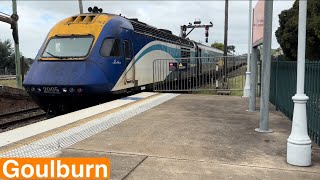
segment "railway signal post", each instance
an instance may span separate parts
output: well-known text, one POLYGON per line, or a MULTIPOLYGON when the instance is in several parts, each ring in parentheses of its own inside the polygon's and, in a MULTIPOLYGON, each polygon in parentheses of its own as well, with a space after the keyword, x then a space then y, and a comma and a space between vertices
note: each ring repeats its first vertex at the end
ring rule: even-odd
POLYGON ((17 22, 19 18, 17 14, 17 9, 16 0, 12 0, 13 8, 13 14, 10 16, 12 17, 0 15, 0 21, 7 23, 11 25, 12 33, 14 41, 15 53, 15 62, 16 78, 17 86, 18 88, 22 88, 22 78, 21 73, 20 56, 19 45, 18 28, 18 24, 17 22))
MULTIPOLYGON (((18 25, 17 20, 18 22, 18 18, 16 18, 15 28, 13 30, 13 34, 15 45, 14 43, 15 51, 15 62, 16 76, 17 86, 18 88, 22 88, 22 79, 21 72, 20 55, 19 46, 18 25)), ((18 17, 17 12, 17 5, 16 0, 12 0, 13 6, 13 13, 12 18, 17 17, 18 17)))
POLYGON ((83 14, 83 5, 82 0, 78 0, 79 4, 79 6, 80 14, 83 14))
POLYGON ((200 20, 196 20, 195 22, 194 20, 194 25, 191 24, 193 23, 189 23, 189 25, 184 25, 180 26, 180 35, 182 38, 186 38, 195 28, 205 28, 205 35, 206 39, 205 40, 207 44, 208 40, 209 33, 208 31, 210 27, 213 27, 213 25, 211 21, 210 24, 205 25, 201 25, 201 21, 200 20), (191 29, 187 34, 187 31, 186 33, 187 29, 191 29))

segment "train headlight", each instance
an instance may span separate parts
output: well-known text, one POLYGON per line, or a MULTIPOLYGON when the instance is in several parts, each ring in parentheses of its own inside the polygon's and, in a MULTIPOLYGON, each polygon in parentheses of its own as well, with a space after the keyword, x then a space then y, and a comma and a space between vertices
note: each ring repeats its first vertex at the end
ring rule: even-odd
POLYGON ((82 88, 78 88, 77 91, 78 93, 82 93, 83 91, 83 89, 82 88))
POLYGON ((40 92, 41 92, 41 88, 37 88, 37 91, 40 92))
POLYGON ((75 91, 74 88, 69 88, 69 92, 72 93, 75 91))
POLYGON ((34 92, 35 90, 35 88, 33 87, 31 87, 31 92, 34 92))
POLYGON ((66 93, 67 92, 67 88, 62 88, 63 93, 66 93))

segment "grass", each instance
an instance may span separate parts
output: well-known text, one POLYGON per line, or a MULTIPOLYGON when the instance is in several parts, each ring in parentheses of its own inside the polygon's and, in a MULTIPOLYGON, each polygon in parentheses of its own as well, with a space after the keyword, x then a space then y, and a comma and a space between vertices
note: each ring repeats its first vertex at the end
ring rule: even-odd
POLYGON ((15 79, 11 79, 9 80, 0 80, 0 85, 12 87, 16 88, 17 87, 16 82, 16 80, 15 79))
MULTIPOLYGON (((228 78, 228 83, 230 91, 231 89, 231 94, 229 95, 236 96, 243 96, 243 90, 245 83, 245 75, 240 75, 230 78, 228 78)), ((204 85, 200 88, 204 90, 200 90, 194 91, 191 93, 196 94, 200 94, 213 95, 217 95, 217 90, 211 88, 206 85, 204 85)))
POLYGON ((228 78, 229 87, 231 90, 231 95, 236 96, 242 96, 243 94, 243 90, 245 83, 245 76, 243 75, 238 75, 240 76, 231 77, 233 78, 228 78))

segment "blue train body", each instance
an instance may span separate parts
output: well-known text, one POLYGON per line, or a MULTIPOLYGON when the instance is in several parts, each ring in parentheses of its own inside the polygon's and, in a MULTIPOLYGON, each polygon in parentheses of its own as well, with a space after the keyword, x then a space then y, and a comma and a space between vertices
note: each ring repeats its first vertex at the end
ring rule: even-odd
MULTIPOLYGON (((43 109, 48 109, 51 105, 56 108, 69 102, 74 105, 82 99, 96 97, 122 92, 133 89, 152 84, 152 63, 154 59, 182 58, 182 49, 188 49, 190 57, 200 56, 199 49, 202 49, 202 56, 221 55, 222 51, 212 48, 172 35, 170 32, 157 29, 134 19, 128 19, 120 16, 107 14, 81 14, 64 20, 60 22, 51 30, 39 51, 33 64, 24 81, 23 85, 27 91, 43 109), (53 55, 61 53, 63 38, 66 37, 70 42, 78 37, 89 38, 93 37, 91 45, 86 56, 73 57, 53 55), (111 52, 119 51, 117 56, 104 56, 108 49, 111 52), (50 53, 51 41, 61 41, 61 42, 53 44, 50 53), (111 50, 107 43, 111 42, 112 40, 114 44, 111 50)), ((191 60, 190 64, 197 64, 191 60)), ((66 46, 65 47, 72 49, 72 47, 66 46)))

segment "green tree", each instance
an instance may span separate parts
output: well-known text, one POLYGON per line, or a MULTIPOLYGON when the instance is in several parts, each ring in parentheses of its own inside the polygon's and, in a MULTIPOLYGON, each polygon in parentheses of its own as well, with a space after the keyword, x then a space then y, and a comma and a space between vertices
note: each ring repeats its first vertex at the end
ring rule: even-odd
MULTIPOLYGON (((216 42, 212 44, 211 43, 211 47, 216 48, 220 50, 224 51, 224 44, 222 43, 216 42)), ((232 53, 230 52, 234 53, 235 51, 235 46, 233 45, 229 45, 231 46, 227 46, 228 52, 228 53, 232 53)))
POLYGON ((224 44, 222 43, 216 42, 212 44, 211 43, 211 47, 219 49, 223 51, 224 49, 224 44))
POLYGON ((10 40, 1 41, 0 39, 0 69, 4 69, 6 67, 10 69, 14 69, 15 68, 14 51, 11 44, 10 40))
MULTIPOLYGON (((280 25, 275 34, 278 42, 280 45, 287 59, 293 60, 297 59, 298 33, 298 25, 299 7, 298 0, 296 0, 291 8, 287 10, 282 11, 279 15, 279 25, 280 25)), ((306 51, 306 58, 312 60, 316 59, 320 59, 320 2, 317 0, 308 0, 307 24, 307 28, 306 51)))
POLYGON ((318 0, 313 0, 312 3, 313 3, 312 6, 312 10, 311 8, 313 18, 312 25, 315 31, 315 33, 320 40, 320 1, 318 0))
MULTIPOLYGON (((9 69, 15 69, 15 53, 11 43, 10 40, 1 41, 0 39, 0 69, 3 69, 7 67, 9 69)), ((24 58, 23 67, 24 71, 27 72, 33 62, 33 59, 29 58, 24 58)), ((20 52, 20 57, 22 57, 22 55, 20 52)))

